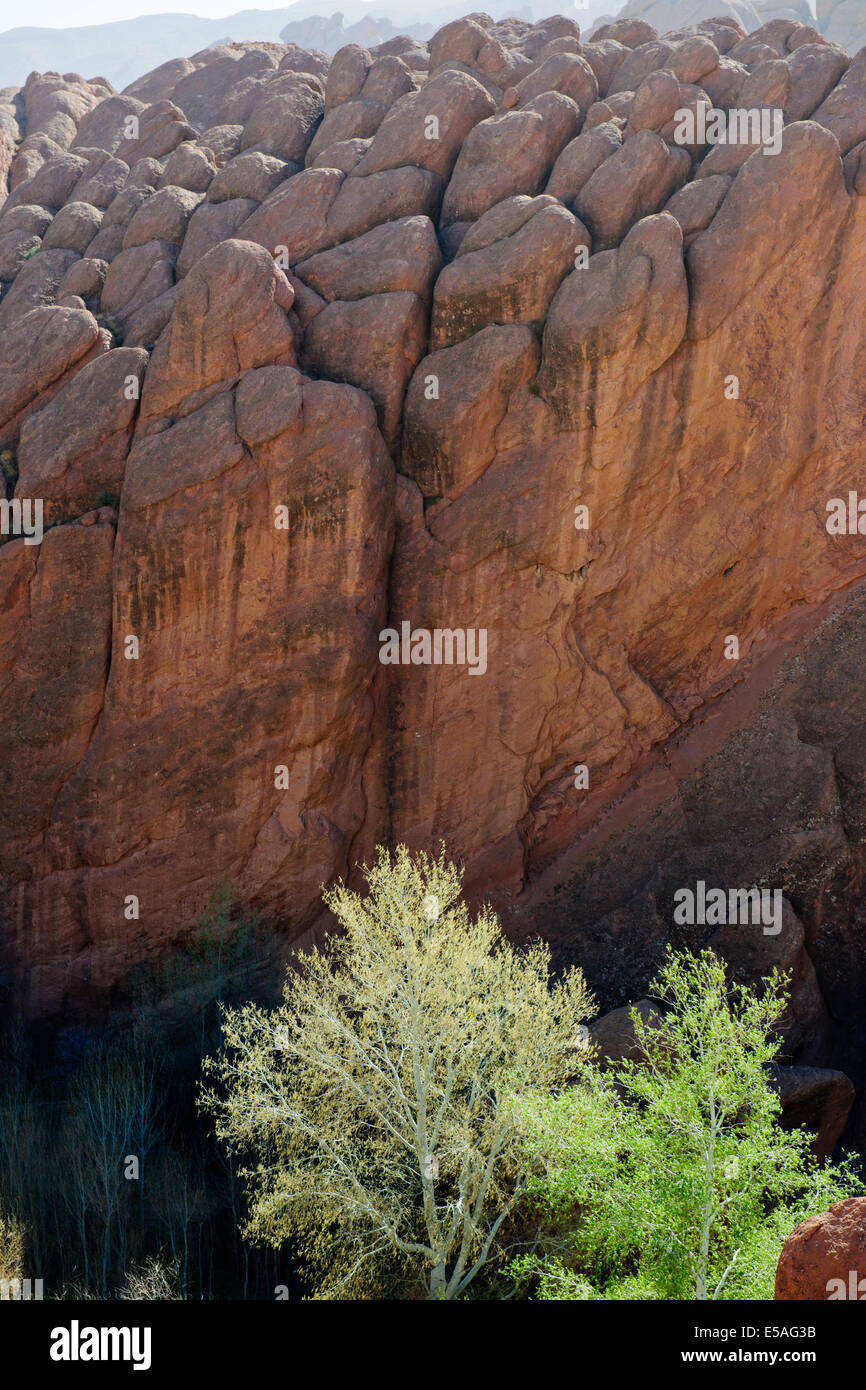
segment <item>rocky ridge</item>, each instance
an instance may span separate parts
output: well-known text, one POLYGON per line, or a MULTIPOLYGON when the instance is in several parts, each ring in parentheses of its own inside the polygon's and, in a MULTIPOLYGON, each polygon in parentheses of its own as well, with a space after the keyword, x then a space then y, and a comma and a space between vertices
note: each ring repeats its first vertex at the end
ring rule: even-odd
POLYGON ((857 1030, 866 960, 855 925, 863 877, 864 744, 858 678, 866 558, 858 535, 829 535, 824 504, 856 487, 862 472, 866 374, 857 307, 865 260, 866 49, 853 57, 798 21, 776 19, 749 35, 728 17, 659 36, 644 20, 617 20, 584 42, 572 18, 495 23, 480 13, 445 26, 428 43, 407 37, 327 55, 278 44, 229 45, 162 65, 119 96, 101 78, 36 73, 0 103, 0 159, 8 193, 0 209, 0 447, 9 496, 44 499, 43 544, 0 537, 0 666, 7 734, 2 780, 3 966, 15 1005, 43 1015, 105 999, 141 956, 159 957, 189 932, 216 877, 226 877, 288 944, 321 928, 319 889, 387 839, 428 847, 442 839, 517 934, 540 929, 586 967, 606 1009, 644 992, 671 927, 672 891, 696 879, 784 890, 783 931, 706 933, 748 977, 782 963, 796 980, 784 1060, 789 1093, 839 1132, 851 1099, 834 1066, 862 1083, 866 1043, 857 1030), (712 107, 784 110, 782 149, 676 144, 676 111, 712 107), (379 632, 410 627, 486 632, 486 667, 381 664, 379 632))

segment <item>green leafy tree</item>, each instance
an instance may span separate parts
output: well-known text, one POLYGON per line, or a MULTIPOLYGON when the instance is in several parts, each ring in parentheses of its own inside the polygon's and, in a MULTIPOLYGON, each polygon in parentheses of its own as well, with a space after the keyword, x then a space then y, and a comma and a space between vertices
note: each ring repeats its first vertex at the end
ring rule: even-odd
POLYGON ((503 939, 496 917, 485 908, 473 920, 460 897, 461 873, 441 855, 435 860, 399 847, 393 858, 384 850, 365 872, 369 893, 363 898, 340 883, 324 895, 343 932, 331 936, 323 950, 302 955, 286 979, 283 1004, 274 1011, 250 1005, 224 1011, 223 1051, 205 1064, 216 1084, 203 1097, 216 1118, 217 1133, 248 1159, 243 1173, 250 1190, 249 1234, 277 1245, 290 1236, 310 1264, 321 1296, 393 1292, 444 1300, 460 1296, 495 1254, 502 1227, 526 1189, 523 1141, 513 1102, 532 1088, 560 1086, 575 1068, 575 1040, 593 1005, 578 971, 550 986, 548 951, 540 945, 520 954, 503 939))
POLYGON ((808 1134, 780 1128, 781 1101, 770 1083, 769 1067, 781 1045, 773 1031, 785 1008, 785 978, 775 971, 757 992, 727 982, 724 964, 709 951, 696 956, 670 953, 652 988, 664 1011, 652 1019, 631 1013, 641 1058, 620 1062, 608 1074, 586 1070, 582 1084, 557 1096, 540 1094, 519 1104, 529 1129, 531 1153, 548 1164, 547 1175, 535 1186, 549 1214, 573 1219, 562 1249, 546 1255, 532 1254, 513 1266, 517 1275, 535 1274, 541 1297, 634 1297, 705 1300, 726 1297, 772 1297, 769 1277, 787 1234, 797 1221, 860 1188, 847 1168, 818 1167, 810 1155, 808 1134))

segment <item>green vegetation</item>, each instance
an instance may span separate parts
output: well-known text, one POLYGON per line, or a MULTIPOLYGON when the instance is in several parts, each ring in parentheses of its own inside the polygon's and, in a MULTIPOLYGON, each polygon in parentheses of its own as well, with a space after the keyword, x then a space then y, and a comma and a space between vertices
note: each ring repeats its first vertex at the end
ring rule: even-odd
POLYGON ((203 1097, 221 1136, 242 1156, 251 1209, 245 1235, 268 1244, 292 1239, 318 1296, 415 1297, 504 1296, 508 1276, 512 1295, 551 1299, 656 1299, 771 1298, 777 1255, 795 1223, 863 1188, 849 1167, 817 1164, 804 1131, 786 1132, 768 1071, 781 1045, 775 1028, 785 1009, 785 978, 774 973, 757 992, 728 984, 724 963, 711 954, 670 954, 654 985, 659 1012, 648 1021, 633 1013, 639 1058, 604 1069, 580 1025, 593 1006, 579 971, 551 985, 545 948, 519 953, 504 941, 489 910, 472 920, 459 898, 460 874, 444 859, 412 858, 403 847, 366 870, 369 894, 363 899, 340 884, 325 896, 342 929, 322 951, 300 957, 276 1011, 250 1006, 224 1011, 224 1048, 206 1064, 213 1084, 203 1097))
POLYGON ((460 1295, 497 1256, 508 1219, 528 1187, 522 1163, 525 1145, 513 1102, 535 1086, 560 1087, 574 1069, 573 1041, 593 1005, 578 971, 550 986, 547 948, 518 953, 502 938, 495 916, 485 909, 473 921, 460 898, 460 875, 444 858, 412 857, 402 846, 392 859, 383 849, 366 875, 370 894, 363 899, 340 884, 324 895, 342 929, 321 951, 304 955, 286 981, 283 1005, 272 1012, 251 1006, 224 1011, 224 1049, 207 1066, 218 1087, 205 1093, 205 1104, 216 1116, 218 1133, 250 1159, 242 1172, 250 1187, 251 1217, 246 1233, 277 1244, 292 1235, 321 1296, 384 1295, 450 1300, 460 1295))
POLYGON ((229 883, 218 883, 186 947, 129 979, 123 1022, 112 1030, 66 1029, 50 1058, 19 1028, 6 1033, 0 1093, 0 1278, 43 1278, 47 1297, 146 1299, 315 1297, 330 1298, 612 1300, 771 1299, 778 1254, 795 1224, 864 1188, 850 1163, 817 1163, 806 1132, 784 1129, 770 1070, 778 1053, 787 979, 775 973, 753 990, 730 984, 724 963, 712 954, 670 953, 652 986, 656 1012, 633 1013, 634 1059, 612 1064, 596 1057, 583 1023, 596 1009, 579 970, 554 979, 546 947, 518 950, 505 940, 490 909, 470 914, 453 864, 400 849, 379 852, 361 895, 339 882, 324 894, 339 926, 321 949, 299 954, 275 994, 277 938, 242 910, 229 883), (206 1080, 196 1102, 194 1083, 204 1055, 206 1080))
POLYGON ((590 1070, 580 1085, 556 1096, 540 1092, 521 1107, 528 1124, 530 1154, 545 1161, 546 1174, 532 1185, 542 1211, 561 1224, 559 1251, 522 1257, 513 1266, 517 1278, 535 1277, 540 1298, 614 1297, 670 1299, 771 1298, 776 1262, 787 1234, 808 1215, 863 1189, 847 1167, 819 1166, 810 1155, 808 1134, 780 1128, 781 1102, 769 1083, 768 1067, 782 1045, 772 1031, 785 1010, 784 978, 774 972, 759 994, 727 983, 724 964, 708 951, 696 957, 671 953, 652 987, 665 1013, 649 1021, 631 1012, 641 1059, 621 1062, 608 1073, 590 1070))

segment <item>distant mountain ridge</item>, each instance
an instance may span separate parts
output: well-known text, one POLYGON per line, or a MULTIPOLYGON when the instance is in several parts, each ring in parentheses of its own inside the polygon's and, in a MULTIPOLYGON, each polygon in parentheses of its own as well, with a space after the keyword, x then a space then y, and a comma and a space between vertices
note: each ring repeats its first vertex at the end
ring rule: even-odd
MULTIPOLYGON (((445 3, 427 11, 399 1, 368 4, 360 0, 346 0, 330 15, 328 0, 296 0, 295 4, 273 9, 249 9, 218 18, 202 18, 193 14, 175 13, 142 16, 110 23, 58 29, 20 26, 0 33, 0 89, 21 85, 30 71, 80 72, 84 77, 105 76, 119 91, 150 69, 181 54, 190 55, 221 42, 253 40, 276 41, 289 30, 283 41, 332 53, 349 41, 375 45, 399 33, 418 38, 428 38, 437 28, 463 13, 460 4, 445 3)), ((512 16, 533 20, 547 12, 541 0, 492 0, 485 9, 493 18, 512 16)), ((603 10, 602 0, 591 0, 589 8, 579 11, 581 24, 603 10)))
POLYGON ((395 25, 389 18, 366 14, 355 23, 346 24, 344 15, 339 12, 327 17, 317 16, 293 21, 285 25, 280 34, 281 42, 292 43, 308 50, 321 50, 331 55, 348 43, 356 43, 364 47, 371 48, 401 34, 420 39, 428 39, 435 31, 434 26, 428 23, 395 25))
MULTIPOLYGON (((401 33, 422 40, 462 13, 459 3, 445 3, 426 11, 406 0, 344 0, 329 14, 329 0, 297 0, 291 5, 273 9, 248 9, 215 19, 170 12, 99 24, 61 28, 22 26, 0 32, 0 90, 20 86, 30 71, 78 72, 86 77, 105 76, 119 92, 147 71, 181 54, 189 56, 220 44, 249 41, 280 41, 331 54, 353 41, 369 49, 401 33)), ((816 0, 817 18, 807 0, 627 0, 623 7, 600 0, 576 3, 572 7, 585 35, 617 16, 641 18, 662 33, 683 25, 695 25, 707 17, 729 15, 750 32, 771 18, 782 17, 814 25, 824 37, 854 53, 866 40, 866 0, 816 0)), ((557 9, 545 0, 492 0, 483 9, 494 21, 511 16, 537 22, 557 9)))

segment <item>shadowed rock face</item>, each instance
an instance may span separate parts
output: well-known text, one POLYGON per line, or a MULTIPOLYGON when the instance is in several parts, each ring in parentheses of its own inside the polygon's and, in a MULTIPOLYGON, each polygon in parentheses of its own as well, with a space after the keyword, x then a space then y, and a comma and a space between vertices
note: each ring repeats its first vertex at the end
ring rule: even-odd
MULTIPOLYGON (((794 975, 784 1066, 840 1069, 864 1081, 862 906, 866 772, 860 651, 866 632, 866 550, 855 532, 829 532, 827 504, 863 482, 866 375, 861 302, 866 259, 866 50, 853 58, 790 20, 751 33, 718 18, 662 38, 642 20, 620 21, 588 43, 570 18, 495 24, 478 15, 443 28, 428 45, 407 39, 327 57, 280 45, 232 45, 165 66, 120 98, 100 79, 34 74, 7 105, 19 136, 0 207, 0 438, 8 498, 44 500, 45 540, 0 536, 0 664, 6 731, 0 800, 3 957, 17 1006, 37 1014, 95 1006, 137 959, 167 951, 190 931, 216 878, 227 878, 286 945, 322 928, 319 889, 387 840, 446 847, 466 863, 469 892, 493 898, 513 933, 546 932, 561 958, 581 961, 607 1010, 645 993, 666 941, 712 940, 749 979, 778 964, 794 975), (675 139, 677 111, 737 108, 740 92, 788 114, 778 151, 675 139), (780 930, 675 922, 675 894, 699 881, 727 890, 756 884, 785 895, 780 930), (411 635, 387 665, 386 630, 411 635)), ((808 1109, 817 1085, 842 1106, 840 1087, 799 1075, 786 1083, 808 1109)))

